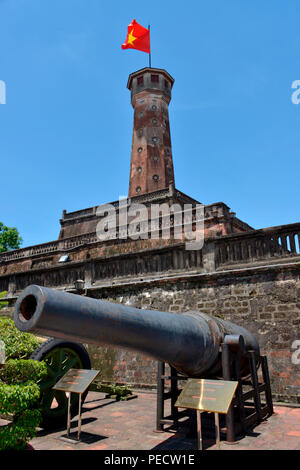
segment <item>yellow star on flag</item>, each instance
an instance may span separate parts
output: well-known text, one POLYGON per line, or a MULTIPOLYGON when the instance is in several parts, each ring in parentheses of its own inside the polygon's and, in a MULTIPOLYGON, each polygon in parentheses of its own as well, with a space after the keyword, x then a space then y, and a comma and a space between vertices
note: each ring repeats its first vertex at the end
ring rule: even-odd
POLYGON ((138 39, 137 38, 133 36, 133 28, 128 35, 128 38, 127 43, 131 45, 133 45, 134 40, 138 39))

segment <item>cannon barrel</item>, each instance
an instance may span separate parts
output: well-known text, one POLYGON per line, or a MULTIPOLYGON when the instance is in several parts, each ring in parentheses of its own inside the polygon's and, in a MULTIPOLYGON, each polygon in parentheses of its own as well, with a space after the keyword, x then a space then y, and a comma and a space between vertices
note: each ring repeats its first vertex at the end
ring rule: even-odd
POLYGON ((247 330, 230 322, 195 311, 191 311, 180 314, 140 309, 34 285, 30 285, 19 296, 15 305, 14 318, 15 324, 19 330, 84 343, 100 345, 108 345, 137 351, 160 361, 167 362, 178 371, 187 376, 198 377, 205 374, 209 376, 218 375, 221 369, 220 346, 226 335, 236 335, 244 337, 245 351, 252 349, 259 353, 258 344, 254 336, 247 330))

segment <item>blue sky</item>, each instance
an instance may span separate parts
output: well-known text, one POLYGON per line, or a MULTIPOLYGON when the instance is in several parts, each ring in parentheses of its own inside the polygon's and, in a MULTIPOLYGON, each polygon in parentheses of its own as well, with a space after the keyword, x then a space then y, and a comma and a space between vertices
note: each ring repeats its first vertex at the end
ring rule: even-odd
POLYGON ((256 228, 299 222, 299 165, 300 105, 291 104, 292 82, 300 78, 300 2, 296 0, 225 0, 151 1, 111 2, 95 0, 0 0, 0 79, 6 83, 6 105, 0 105, 0 159, 1 185, 0 220, 7 225, 18 227, 26 246, 57 239, 62 210, 72 211, 112 201, 128 192, 129 170, 133 115, 126 83, 130 73, 147 65, 149 55, 135 50, 120 50, 129 24, 134 17, 143 26, 151 25, 152 66, 166 69, 175 79, 172 101, 169 107, 176 187, 205 204, 223 201, 243 220, 256 228))

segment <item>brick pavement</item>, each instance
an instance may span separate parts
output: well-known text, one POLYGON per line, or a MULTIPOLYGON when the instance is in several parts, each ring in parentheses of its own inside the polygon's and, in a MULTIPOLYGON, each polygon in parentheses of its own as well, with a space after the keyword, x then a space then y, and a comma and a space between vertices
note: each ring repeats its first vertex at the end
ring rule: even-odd
MULTIPOLYGON (((50 432, 39 430, 37 436, 30 443, 37 450, 168 450, 197 450, 197 441, 195 437, 190 437, 184 425, 179 426, 177 431, 158 433, 154 432, 156 416, 156 394, 151 392, 137 392, 139 398, 126 401, 117 401, 105 398, 103 393, 89 392, 82 409, 82 442, 72 444, 56 438, 66 434, 66 428, 50 432)), ((300 449, 300 408, 296 408, 281 406, 274 406, 275 414, 257 426, 245 437, 241 439, 237 445, 227 445, 224 441, 225 436, 221 435, 221 450, 228 450, 285 450, 300 449)), ((210 450, 217 449, 212 435, 203 434, 204 448, 210 450)), ((77 417, 73 417, 71 432, 77 433, 77 417)))

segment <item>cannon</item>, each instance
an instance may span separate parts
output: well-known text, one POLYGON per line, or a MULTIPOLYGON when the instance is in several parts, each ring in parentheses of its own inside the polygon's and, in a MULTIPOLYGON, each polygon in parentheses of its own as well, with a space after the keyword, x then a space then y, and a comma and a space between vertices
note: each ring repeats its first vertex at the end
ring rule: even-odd
MULTIPOLYGON (((18 329, 24 332, 31 332, 66 340, 99 345, 108 345, 137 351, 155 359, 169 364, 180 373, 189 377, 215 377, 221 374, 220 346, 227 335, 243 338, 243 348, 245 352, 252 350, 259 354, 259 347, 256 339, 249 331, 230 322, 195 311, 191 311, 179 314, 134 308, 106 301, 90 298, 51 289, 35 285, 30 285, 19 296, 15 305, 14 320, 18 329)), ((246 365, 243 369, 243 356, 241 356, 242 371, 247 372, 246 365)))
MULTIPOLYGON (((243 431, 273 412, 271 390, 266 356, 260 356, 259 346, 255 337, 246 329, 217 317, 213 317, 198 311, 190 311, 179 314, 141 309, 39 286, 31 284, 19 295, 15 306, 14 317, 15 325, 19 330, 53 337, 67 349, 80 356, 78 348, 83 347, 80 343, 112 346, 136 351, 158 360, 157 415, 157 431, 162 431, 164 424, 170 421, 164 418, 164 400, 171 399, 171 419, 174 423, 178 421, 179 414, 173 405, 179 393, 178 384, 182 378, 219 378, 227 380, 238 380, 239 384, 235 403, 230 409, 226 417, 227 441, 234 442, 236 424, 234 416, 238 413, 238 424, 243 431), (171 392, 165 393, 165 363, 171 367, 171 392), (247 416, 251 396, 254 400, 254 412, 247 416), (260 395, 264 390, 267 404, 262 405, 260 395), (258 368, 261 367, 263 382, 258 381, 258 368), (243 393, 243 385, 247 385, 247 391, 243 393), (249 389, 250 382, 253 388, 249 389)), ((83 362, 90 364, 88 358, 82 357, 83 362)), ((50 416, 54 423, 56 416, 50 416)), ((59 398, 63 405, 64 400, 59 398)))

